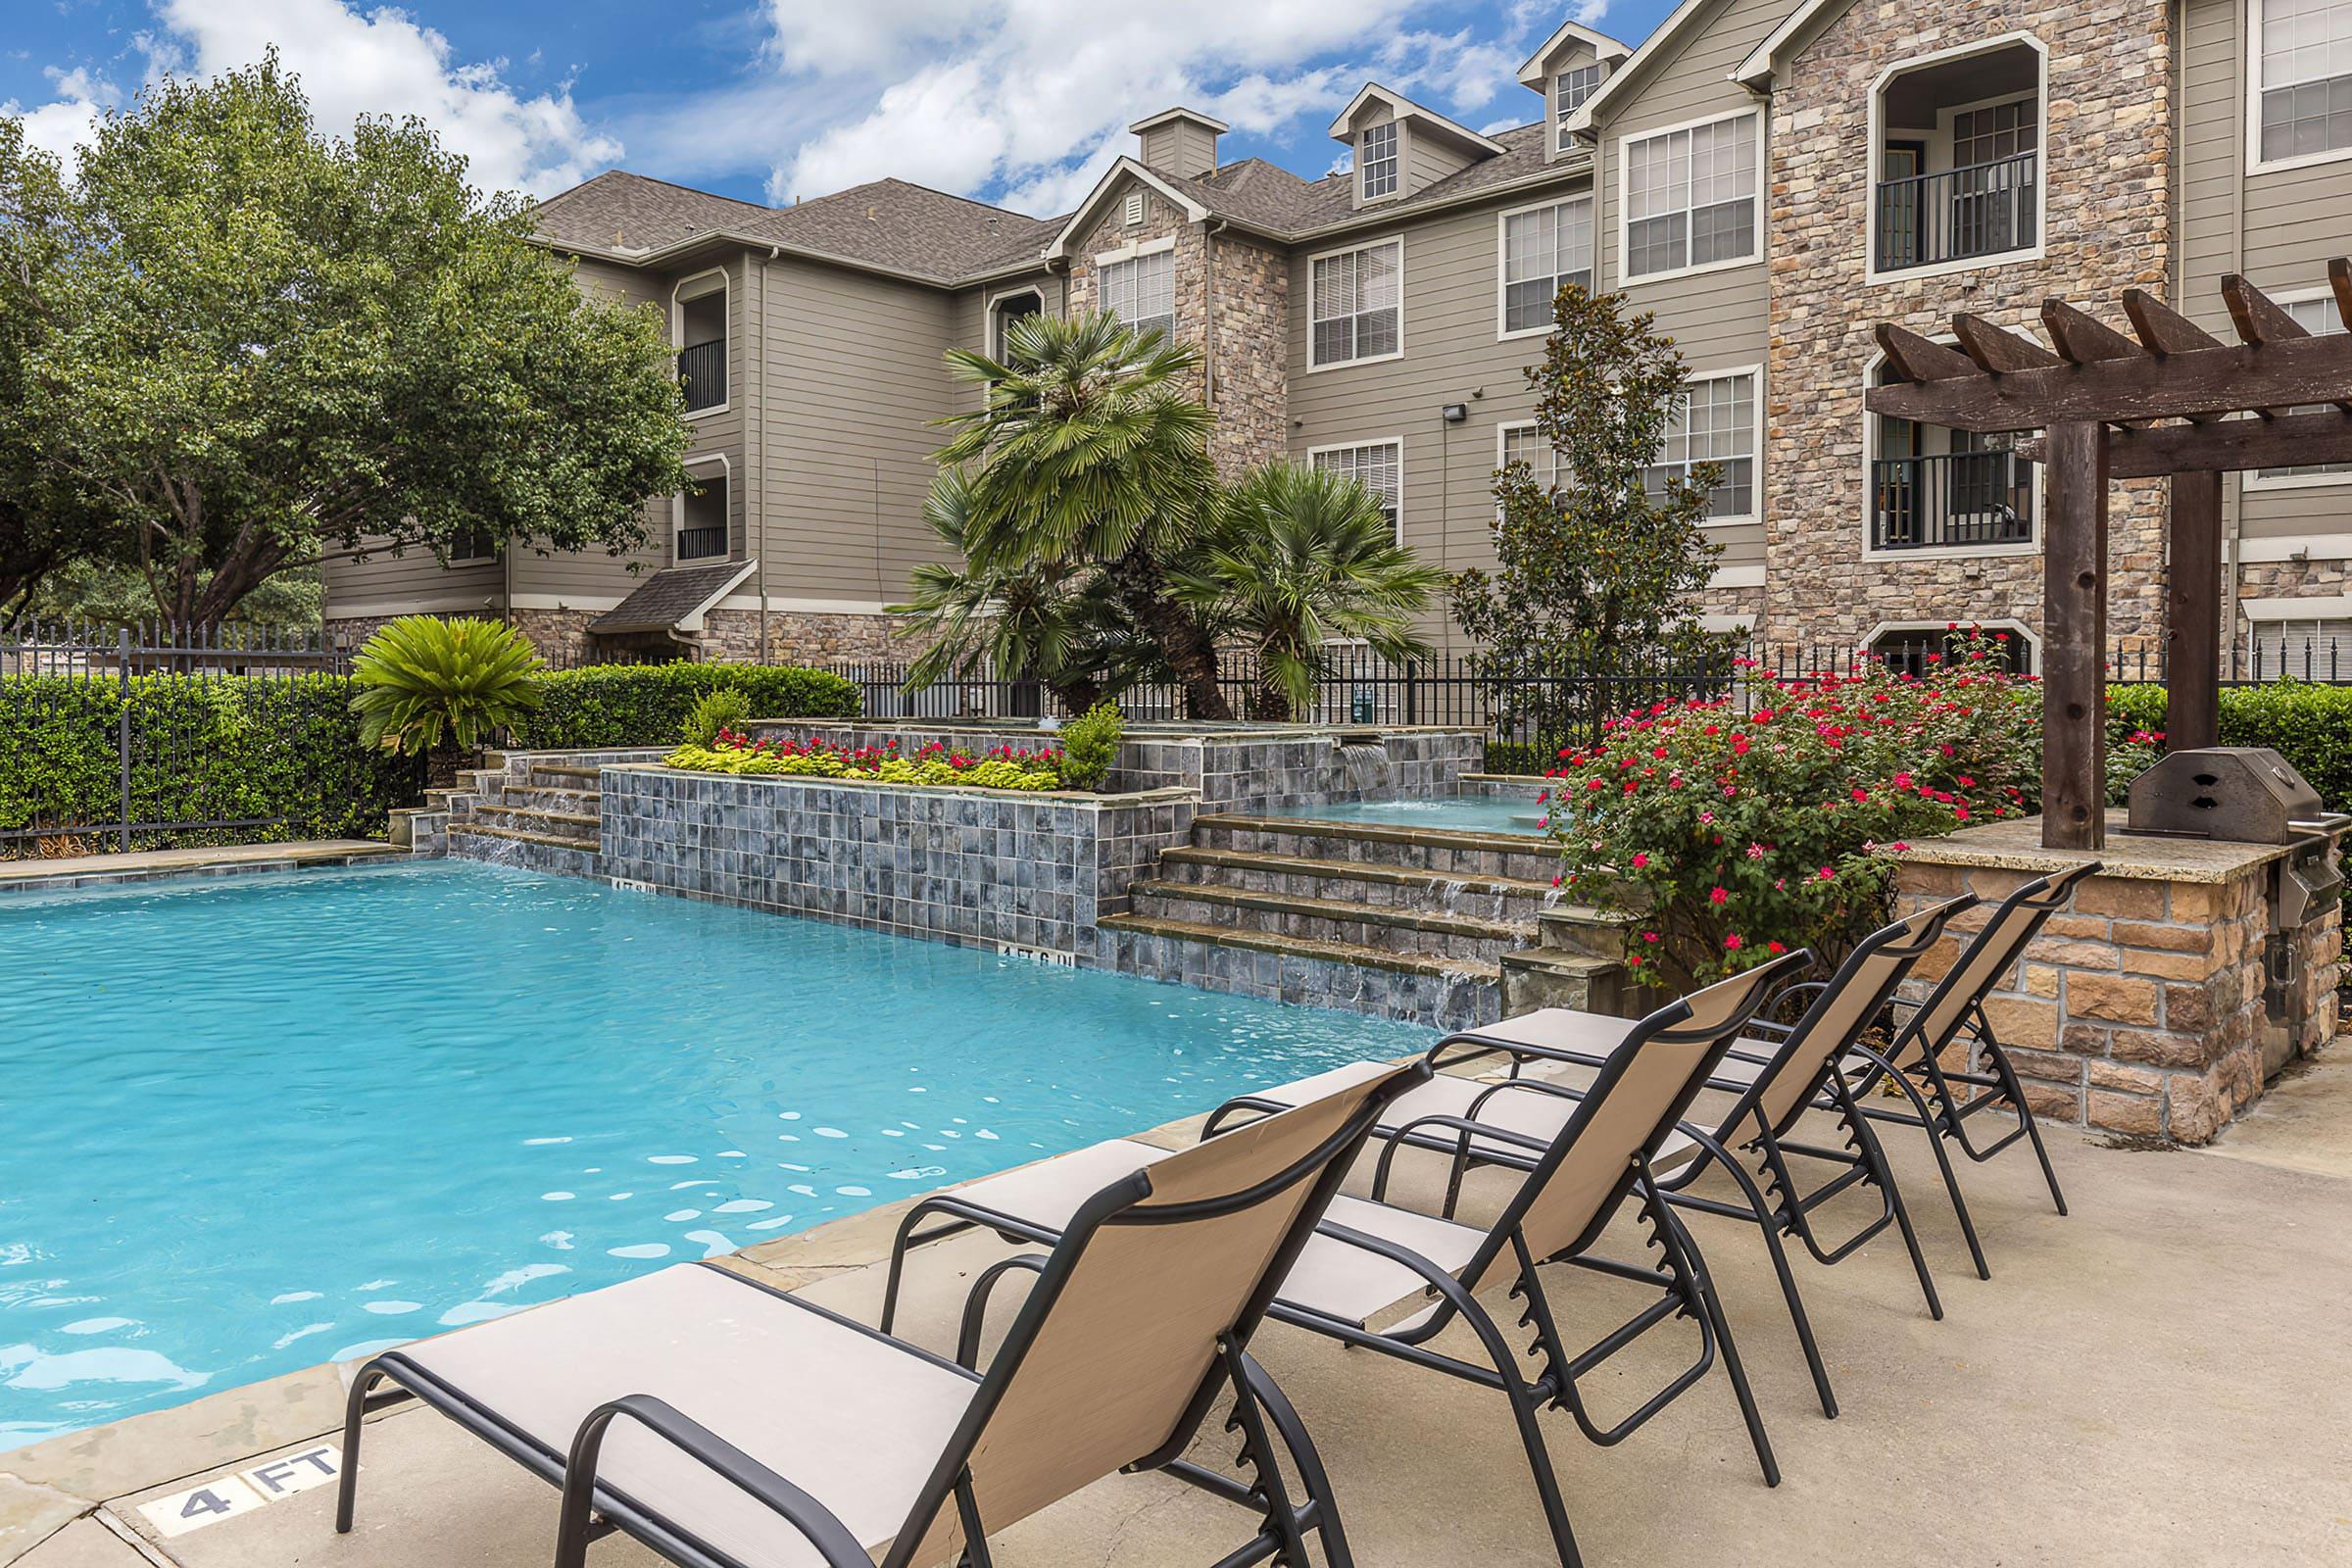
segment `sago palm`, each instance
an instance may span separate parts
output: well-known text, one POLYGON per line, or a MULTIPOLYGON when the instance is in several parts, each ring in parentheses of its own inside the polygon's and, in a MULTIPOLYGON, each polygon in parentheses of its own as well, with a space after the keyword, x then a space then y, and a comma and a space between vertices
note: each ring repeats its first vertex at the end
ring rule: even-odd
POLYGON ((1334 641, 1359 641, 1393 663, 1427 655, 1428 646, 1413 630, 1413 616, 1426 609, 1446 578, 1400 544, 1379 501, 1356 480, 1337 473, 1277 462, 1252 471, 1226 494, 1216 522, 1173 577, 1177 598, 1211 621, 1219 637, 1248 645, 1257 664, 1250 717, 1285 720, 1310 709, 1334 641))
POLYGON ((431 755, 435 778, 454 778, 456 756, 477 750, 496 730, 541 705, 539 678, 546 667, 530 643, 511 627, 497 621, 414 614, 388 621, 364 645, 355 662, 353 676, 360 689, 351 702, 362 720, 362 743, 404 755, 431 755))
POLYGON ((1197 718, 1231 716, 1216 682, 1215 652, 1196 618, 1169 596, 1166 568, 1207 523, 1214 510, 1215 480, 1205 446, 1214 416, 1191 394, 1200 356, 1156 331, 1130 328, 1106 312, 1070 318, 1032 316, 1009 328, 1001 360, 961 349, 949 352, 950 372, 978 392, 979 407, 942 421, 956 432, 936 456, 943 465, 968 469, 964 549, 976 568, 989 572, 1036 566, 1099 567, 1106 587, 1155 645, 1197 718))

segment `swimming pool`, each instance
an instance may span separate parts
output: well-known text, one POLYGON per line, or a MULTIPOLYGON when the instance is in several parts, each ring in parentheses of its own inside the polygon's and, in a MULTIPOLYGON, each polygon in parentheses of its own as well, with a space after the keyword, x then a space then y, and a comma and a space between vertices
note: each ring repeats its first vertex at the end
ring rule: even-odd
POLYGON ((1197 1111, 1245 1087, 1427 1044, 1422 1029, 460 861, 424 863, 0 899, 0 1449, 492 1316, 1197 1111))
POLYGON ((1266 814, 1323 820, 1538 836, 1544 834, 1544 810, 1531 790, 1527 795, 1469 796, 1436 799, 1400 799, 1276 808, 1266 814))

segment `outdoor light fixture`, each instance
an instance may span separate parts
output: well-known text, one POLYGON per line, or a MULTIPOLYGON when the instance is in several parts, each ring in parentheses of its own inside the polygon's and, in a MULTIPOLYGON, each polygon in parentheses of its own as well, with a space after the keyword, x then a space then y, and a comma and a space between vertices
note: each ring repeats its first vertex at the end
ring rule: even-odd
POLYGON ((1449 403, 1442 407, 1442 416, 1446 422, 1452 423, 1464 422, 1467 418, 1468 413, 1466 403, 1449 403))

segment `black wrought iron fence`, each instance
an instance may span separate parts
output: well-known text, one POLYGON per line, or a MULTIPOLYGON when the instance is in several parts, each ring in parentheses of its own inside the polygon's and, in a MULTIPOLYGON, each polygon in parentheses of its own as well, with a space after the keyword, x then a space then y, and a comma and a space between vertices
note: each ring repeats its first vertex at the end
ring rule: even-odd
POLYGON ((290 636, 233 628, 191 630, 27 622, 0 632, 0 858, 318 836, 350 836, 380 831, 384 810, 414 788, 414 766, 362 750, 351 708, 350 653, 316 635, 290 636))

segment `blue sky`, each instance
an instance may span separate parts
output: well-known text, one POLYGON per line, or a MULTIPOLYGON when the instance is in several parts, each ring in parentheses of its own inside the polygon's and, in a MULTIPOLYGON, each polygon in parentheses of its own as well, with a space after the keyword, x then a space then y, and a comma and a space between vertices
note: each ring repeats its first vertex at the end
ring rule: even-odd
POLYGON ((321 125, 332 130, 362 113, 418 113, 470 160, 476 182, 547 195, 612 166, 751 199, 787 202, 888 173, 1045 215, 1068 209, 1108 160, 1131 147, 1126 122, 1182 101, 1230 121, 1227 157, 1260 155, 1308 175, 1327 170, 1340 150, 1324 133, 1335 110, 1371 77, 1480 129, 1534 120, 1541 102, 1512 78, 1531 47, 1571 17, 1636 43, 1672 8, 1670 0, 1501 0, 1433 5, 1419 0, 670 0, 656 6, 586 0, 418 0, 398 9, 329 0, 0 0, 0 109, 24 116, 34 140, 62 151, 157 73, 207 74, 255 59, 272 43, 306 81, 321 125))

